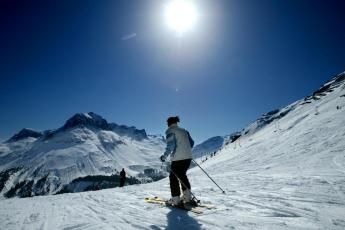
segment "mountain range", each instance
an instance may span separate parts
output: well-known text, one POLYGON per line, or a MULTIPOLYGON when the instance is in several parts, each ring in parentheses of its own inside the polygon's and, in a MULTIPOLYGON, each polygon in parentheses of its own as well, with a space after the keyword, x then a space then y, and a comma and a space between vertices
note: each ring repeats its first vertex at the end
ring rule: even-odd
POLYGON ((0 191, 6 197, 18 196, 23 197, 35 195, 55 194, 57 193, 82 191, 113 187, 118 185, 118 173, 123 167, 126 171, 128 176, 128 183, 141 183, 151 181, 165 176, 165 172, 161 170, 161 164, 159 157, 165 149, 165 141, 163 137, 158 135, 147 135, 145 130, 114 123, 109 123, 99 115, 91 112, 87 113, 78 113, 68 119, 62 127, 54 130, 48 130, 41 132, 30 129, 23 129, 8 140, 0 145, 0 191))
MULTIPOLYGON (((190 181, 193 194, 204 204, 212 204, 217 208, 210 210, 204 209, 201 215, 145 202, 144 197, 170 197, 169 177, 151 183, 79 193, 41 196, 22 199, 0 199, 0 225, 2 229, 296 229, 300 230, 311 229, 330 229, 341 230, 345 229, 345 140, 345 72, 336 76, 313 93, 291 104, 264 114, 234 135, 212 138, 202 145, 208 152, 195 159, 203 170, 198 167, 191 168, 187 174, 190 181), (223 189, 223 193, 213 182, 223 189), (213 180, 206 176, 205 171, 213 180)), ((91 135, 93 139, 87 138, 91 131, 82 135, 85 142, 93 141, 86 146, 91 149, 100 144, 102 140, 96 134, 113 131, 98 129, 91 135)), ((40 137, 28 137, 43 146, 44 134, 40 137)), ((61 131, 57 131, 49 141, 57 142, 61 131)), ((84 126, 70 129, 82 134, 77 129, 90 130, 94 128, 84 126)), ((139 146, 151 139, 148 134, 148 140, 132 141, 139 146)), ((16 143, 22 148, 17 141, 1 145, 2 149, 16 143)), ((59 142, 53 152, 62 153, 59 142)), ((80 186, 85 182, 85 178, 77 180, 80 186)), ((13 179, 9 179, 5 186, 10 187, 13 179)), ((104 178, 98 177, 88 179, 98 181, 104 178)), ((16 173, 8 172, 9 177, 15 177, 16 173)), ((153 140, 160 142, 159 137, 153 137, 153 140)), ((69 141, 72 135, 63 141, 69 141)), ((120 136, 128 141, 127 136, 120 136)), ((78 154, 84 153, 85 149, 78 154)))
MULTIPOLYGON (((114 187, 118 186, 119 172, 123 167, 128 175, 128 184, 135 184, 155 181, 167 176, 167 172, 162 167, 159 157, 165 150, 165 140, 163 136, 157 135, 148 135, 145 130, 114 123, 109 123, 99 115, 90 112, 76 114, 66 121, 64 125, 57 129, 39 132, 31 129, 23 129, 0 145, 0 193, 5 197, 12 197, 17 196, 22 197, 70 192, 77 192, 114 187)), ((282 122, 289 114, 308 109, 304 112, 295 116, 285 123, 285 129, 292 129, 300 123, 312 115, 319 115, 321 108, 316 103, 339 87, 344 90, 345 71, 332 79, 310 95, 285 107, 265 113, 240 131, 229 135, 212 137, 193 148, 193 157, 200 162, 204 162, 230 146, 234 149, 241 148, 241 143, 248 137, 267 127, 273 127, 275 133, 279 133, 283 130, 282 122)), ((342 110, 341 106, 337 104, 337 110, 342 110)), ((345 98, 345 92, 338 97, 345 98)))

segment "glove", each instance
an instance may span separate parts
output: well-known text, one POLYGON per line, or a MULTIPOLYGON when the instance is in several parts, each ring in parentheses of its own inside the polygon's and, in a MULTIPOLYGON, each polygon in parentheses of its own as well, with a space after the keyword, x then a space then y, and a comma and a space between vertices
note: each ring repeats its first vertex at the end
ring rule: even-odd
POLYGON ((161 161, 164 162, 165 162, 165 158, 166 159, 164 155, 163 154, 160 158, 161 161))

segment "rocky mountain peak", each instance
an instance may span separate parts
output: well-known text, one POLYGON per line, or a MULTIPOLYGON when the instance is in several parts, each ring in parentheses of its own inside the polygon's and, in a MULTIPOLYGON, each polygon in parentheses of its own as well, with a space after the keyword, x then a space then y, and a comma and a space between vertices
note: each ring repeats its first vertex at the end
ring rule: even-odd
POLYGON ((78 113, 76 114, 66 121, 65 125, 61 128, 66 129, 67 129, 80 126, 90 126, 106 130, 110 130, 108 122, 102 117, 99 115, 92 112, 87 112, 89 113, 78 113))
POLYGON ((34 130, 32 129, 26 128, 24 128, 16 134, 11 137, 8 141, 8 142, 12 142, 21 140, 25 138, 31 137, 36 138, 38 138, 42 136, 42 133, 34 130))

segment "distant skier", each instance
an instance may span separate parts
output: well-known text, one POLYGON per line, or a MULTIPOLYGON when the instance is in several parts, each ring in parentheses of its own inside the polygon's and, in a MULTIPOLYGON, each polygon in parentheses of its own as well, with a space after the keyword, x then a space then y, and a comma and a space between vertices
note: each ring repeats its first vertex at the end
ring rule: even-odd
POLYGON ((126 175, 124 168, 123 168, 120 173, 120 187, 123 187, 125 185, 126 175))
POLYGON ((191 187, 188 179, 186 173, 191 163, 192 157, 192 147, 194 146, 194 142, 189 133, 189 132, 184 129, 179 127, 177 124, 180 121, 178 116, 174 117, 169 117, 167 120, 168 129, 166 130, 166 134, 167 146, 164 154, 160 158, 163 163, 171 153, 171 171, 169 177, 170 180, 171 198, 169 201, 170 204, 177 205, 184 201, 186 203, 191 202, 191 187), (183 193, 182 197, 180 198, 181 191, 180 190, 180 182, 182 187, 183 193))

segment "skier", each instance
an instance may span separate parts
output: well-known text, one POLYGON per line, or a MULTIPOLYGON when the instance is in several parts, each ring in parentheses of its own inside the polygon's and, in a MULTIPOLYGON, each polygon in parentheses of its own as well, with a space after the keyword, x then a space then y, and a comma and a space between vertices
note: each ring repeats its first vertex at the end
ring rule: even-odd
POLYGON ((171 171, 169 177, 170 180, 171 198, 168 202, 173 205, 178 205, 182 202, 187 203, 191 202, 191 187, 188 179, 186 173, 191 163, 192 157, 192 147, 194 146, 194 142, 189 133, 189 132, 184 129, 179 127, 177 124, 180 121, 178 116, 174 117, 169 117, 167 120, 168 129, 166 130, 166 134, 167 146, 164 154, 159 158, 163 163, 171 153, 171 171), (183 192, 182 198, 180 196, 181 193, 180 188, 180 182, 183 192))
POLYGON ((126 178, 126 174, 124 168, 123 168, 120 173, 120 187, 123 187, 125 183, 126 178))

